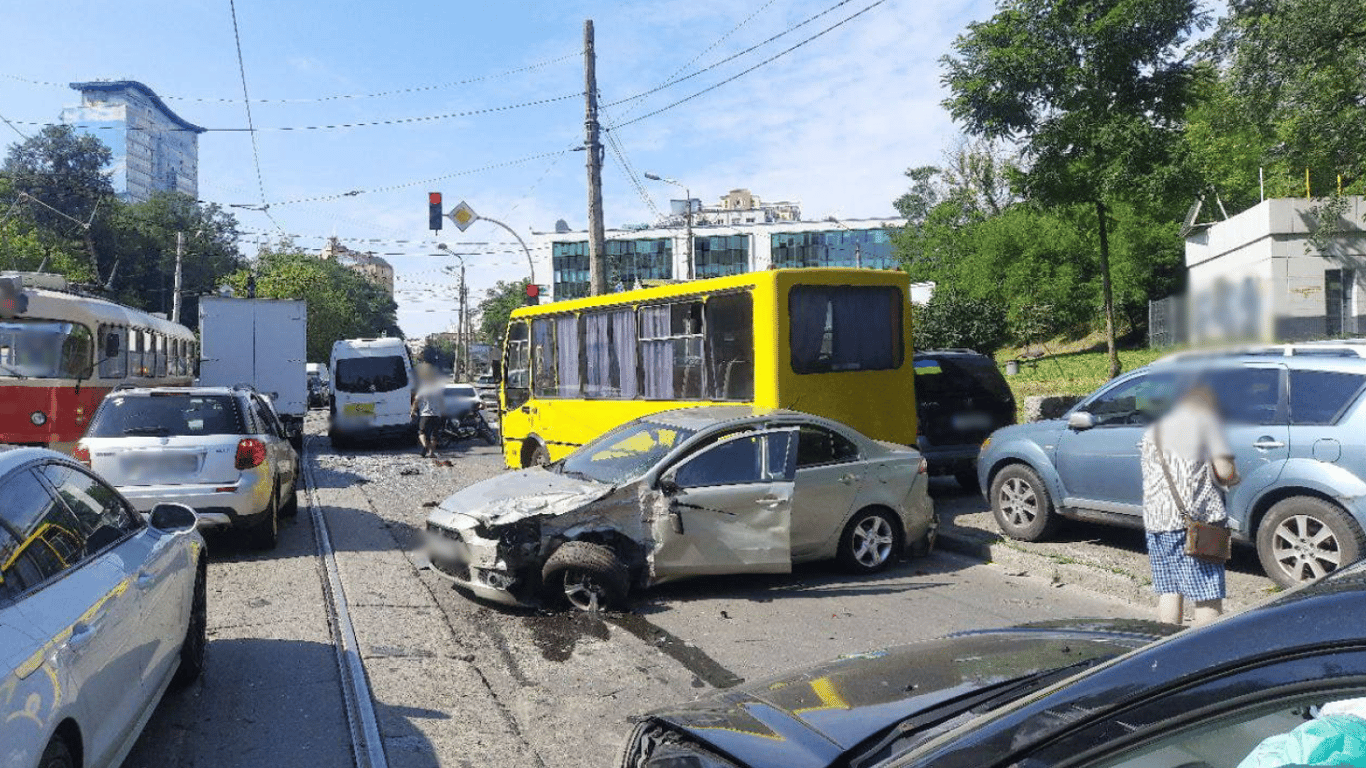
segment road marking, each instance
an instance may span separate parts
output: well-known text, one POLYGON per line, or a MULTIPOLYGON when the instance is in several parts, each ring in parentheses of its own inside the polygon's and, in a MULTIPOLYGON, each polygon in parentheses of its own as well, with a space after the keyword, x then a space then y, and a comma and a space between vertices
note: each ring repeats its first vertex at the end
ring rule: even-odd
POLYGON ((323 568, 323 586, 329 625, 332 632, 342 682, 347 720, 352 738, 353 754, 357 768, 387 768, 387 761, 379 731, 372 697, 340 578, 326 522, 317 500, 311 451, 301 458, 307 487, 310 515, 323 568))

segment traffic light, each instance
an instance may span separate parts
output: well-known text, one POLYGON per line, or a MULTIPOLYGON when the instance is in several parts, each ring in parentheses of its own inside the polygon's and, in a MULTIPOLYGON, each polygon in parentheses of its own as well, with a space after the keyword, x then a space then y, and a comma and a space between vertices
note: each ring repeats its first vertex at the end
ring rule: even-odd
POLYGON ((539 304, 540 286, 533 283, 526 283, 526 305, 535 305, 539 304))
POLYGON ((0 281, 0 318, 11 318, 27 312, 28 297, 23 293, 22 279, 18 277, 2 277, 0 281))
POLYGON ((438 231, 442 229, 442 223, 444 218, 444 214, 442 208, 442 193, 438 192, 429 192, 429 228, 434 231, 438 231))

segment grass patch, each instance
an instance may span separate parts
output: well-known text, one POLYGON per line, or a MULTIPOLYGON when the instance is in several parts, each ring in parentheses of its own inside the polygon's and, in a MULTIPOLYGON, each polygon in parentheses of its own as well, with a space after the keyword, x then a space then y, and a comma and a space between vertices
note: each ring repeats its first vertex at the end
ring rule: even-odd
MULTIPOLYGON (((1073 342, 1045 345, 1050 354, 1040 357, 1021 361, 1019 374, 1005 377, 1015 397, 1017 404, 1017 418, 1022 419, 1025 398, 1031 396, 1062 395, 1086 395, 1096 390, 1108 380, 1108 359, 1103 338, 1088 337, 1073 342)), ((1141 348, 1137 349, 1121 349, 1118 353, 1123 371, 1127 372, 1148 364, 1178 350, 1171 348, 1141 348)), ((1020 358, 1028 353, 1026 349, 1011 348, 1000 350, 996 355, 997 364, 1003 371, 1008 361, 1020 358)))

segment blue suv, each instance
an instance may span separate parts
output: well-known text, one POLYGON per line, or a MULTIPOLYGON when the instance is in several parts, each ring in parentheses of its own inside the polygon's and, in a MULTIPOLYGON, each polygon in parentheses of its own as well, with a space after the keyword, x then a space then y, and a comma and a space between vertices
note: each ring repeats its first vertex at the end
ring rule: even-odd
POLYGON ((1366 346, 1306 344, 1224 354, 1175 355, 1116 378, 1075 406, 1061 419, 1004 427, 987 439, 978 458, 979 483, 1004 534, 1029 542, 1047 538, 1063 517, 1142 527, 1142 487, 1138 444, 1146 427, 1186 389, 1198 381, 1210 385, 1216 393, 1242 482, 1231 489, 1226 500, 1235 541, 1256 546, 1261 564, 1272 579, 1284 586, 1315 580, 1360 558, 1366 548, 1366 397, 1366 346))

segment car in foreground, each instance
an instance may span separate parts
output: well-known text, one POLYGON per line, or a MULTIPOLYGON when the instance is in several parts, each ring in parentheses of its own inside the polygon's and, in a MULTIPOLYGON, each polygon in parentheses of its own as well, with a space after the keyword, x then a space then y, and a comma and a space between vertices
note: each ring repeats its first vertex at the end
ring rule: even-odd
POLYGON ((622 768, 931 768, 1010 766, 1140 768, 1233 768, 1270 738, 1301 729, 1327 704, 1366 697, 1366 574, 1360 564, 1213 624, 1173 634, 1179 627, 1128 620, 1085 620, 1042 623, 1007 629, 967 633, 935 641, 854 654, 641 716, 623 751, 622 768))
POLYGON ((97 409, 85 436, 78 443, 72 455, 113 483, 138 510, 149 511, 159 502, 172 501, 188 505, 210 522, 245 530, 255 545, 266 550, 277 545, 279 517, 296 514, 300 463, 284 426, 267 399, 247 386, 236 387, 132 388, 112 392, 97 409))
POLYGON ((978 459, 980 485, 1003 532, 1017 539, 1033 541, 1048 538, 1063 517, 1142 527, 1142 483, 1138 445, 1146 428, 1191 385, 1209 385, 1218 401, 1241 480, 1227 495, 1227 512, 1235 541, 1255 546, 1264 571, 1282 587, 1319 578, 1358 559, 1366 550, 1366 385, 1366 360, 1347 345, 1281 345, 1250 352, 1184 354, 1155 362, 1113 380, 1074 406, 1063 418, 1003 428, 993 433, 978 459))
POLYGON ((996 429, 1016 422, 1016 404, 1012 391, 992 358, 968 349, 917 350, 913 359, 918 422, 917 431, 917 446, 927 461, 931 475, 952 475, 964 489, 975 490, 978 486, 976 463, 982 442, 996 429))
POLYGON ((534 604, 543 595, 585 610, 623 605, 630 590, 700 574, 789 573, 794 563, 834 558, 855 573, 875 573, 895 562, 905 550, 928 553, 937 531, 923 460, 913 448, 877 442, 828 419, 790 411, 721 406, 683 409, 655 414, 618 426, 556 464, 503 474, 468 487, 445 499, 428 517, 426 553, 434 569, 481 598, 508 604, 534 604))
POLYGON ((196 513, 181 504, 158 504, 145 519, 114 488, 66 456, 42 449, 26 448, 0 452, 0 584, 0 765, 12 768, 114 768, 122 762, 167 688, 195 681, 204 666, 206 642, 206 578, 204 541, 196 531, 196 513))

